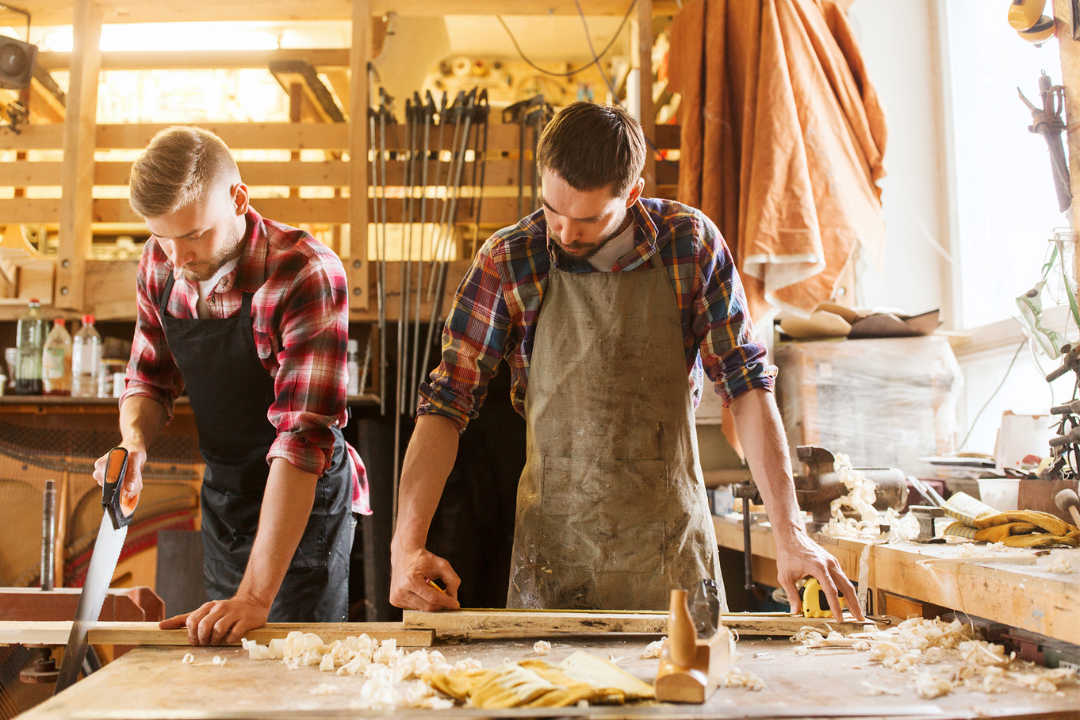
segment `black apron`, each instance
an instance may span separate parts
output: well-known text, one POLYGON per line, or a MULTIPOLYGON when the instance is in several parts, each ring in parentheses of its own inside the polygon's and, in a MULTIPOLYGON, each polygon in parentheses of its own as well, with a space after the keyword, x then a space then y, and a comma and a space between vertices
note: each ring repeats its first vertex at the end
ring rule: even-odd
MULTIPOLYGON (((224 319, 176 319, 165 311, 176 278, 170 274, 159 305, 163 328, 171 353, 182 374, 196 420, 201 454, 206 464, 201 494, 205 590, 210 601, 233 598, 244 574, 256 534, 269 468, 266 457, 278 434, 268 418, 268 410, 275 399, 274 382, 259 358, 255 344, 251 314, 252 293, 244 293, 240 314, 224 319)), ((347 620, 349 563, 355 523, 350 507, 352 486, 350 462, 339 427, 332 427, 335 439, 331 465, 318 480, 312 511, 303 535, 270 610, 268 622, 342 622, 347 620)))

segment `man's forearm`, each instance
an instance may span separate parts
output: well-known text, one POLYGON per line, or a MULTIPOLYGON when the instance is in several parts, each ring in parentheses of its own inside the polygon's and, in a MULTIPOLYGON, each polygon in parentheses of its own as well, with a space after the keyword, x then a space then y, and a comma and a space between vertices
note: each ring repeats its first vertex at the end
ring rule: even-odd
POLYGON ((236 595, 250 597, 269 610, 302 537, 312 510, 318 476, 298 469, 282 458, 274 458, 271 465, 260 513, 258 530, 245 573, 236 595))
POLYGON ((145 451, 160 434, 168 419, 168 410, 159 402, 146 396, 134 395, 125 399, 120 407, 120 428, 124 445, 130 445, 129 449, 138 448, 145 451))
POLYGON ((398 516, 392 549, 412 549, 424 547, 431 521, 439 502, 448 476, 453 467, 457 455, 459 438, 457 425, 447 417, 436 415, 424 415, 419 417, 405 457, 399 491, 398 516))
POLYGON ((772 393, 761 389, 753 389, 738 396, 730 405, 737 432, 756 485, 764 503, 774 532, 784 536, 806 529, 797 503, 788 448, 780 416, 772 393))

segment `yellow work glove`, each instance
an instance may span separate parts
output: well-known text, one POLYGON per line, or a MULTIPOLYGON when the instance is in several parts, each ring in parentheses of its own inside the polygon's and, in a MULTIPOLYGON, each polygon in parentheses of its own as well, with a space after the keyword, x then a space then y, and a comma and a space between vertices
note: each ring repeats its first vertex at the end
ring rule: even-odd
POLYGON ((1054 545, 1067 545, 1073 547, 1080 545, 1080 530, 1050 514, 1037 511, 1022 510, 1002 512, 975 520, 976 531, 974 535, 974 540, 994 543, 999 542, 1011 547, 1040 547, 1054 545))

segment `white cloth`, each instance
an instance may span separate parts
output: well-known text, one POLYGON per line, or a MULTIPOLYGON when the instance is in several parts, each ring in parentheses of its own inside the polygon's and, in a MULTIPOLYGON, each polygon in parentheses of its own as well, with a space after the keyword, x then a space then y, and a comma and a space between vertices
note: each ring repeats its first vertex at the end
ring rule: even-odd
POLYGON ((619 260, 634 248, 634 237, 635 223, 631 222, 627 229, 606 243, 596 254, 589 258, 589 262, 595 270, 606 272, 610 272, 619 260))
POLYGON ((225 263, 209 280, 199 282, 199 291, 197 303, 197 311, 199 319, 206 319, 210 317, 210 309, 207 302, 217 287, 221 280, 236 268, 239 260, 239 256, 225 263))

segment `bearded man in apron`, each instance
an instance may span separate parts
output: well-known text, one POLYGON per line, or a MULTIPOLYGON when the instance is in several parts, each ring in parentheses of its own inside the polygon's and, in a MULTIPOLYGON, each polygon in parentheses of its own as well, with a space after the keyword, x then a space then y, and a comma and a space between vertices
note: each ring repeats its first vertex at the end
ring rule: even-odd
POLYGON ((542 209, 492 236, 482 247, 458 290, 444 330, 442 362, 422 389, 417 422, 404 464, 392 556, 391 603, 424 611, 455 607, 459 579, 447 562, 424 549, 428 528, 456 454, 458 434, 477 413, 501 358, 511 367, 513 405, 527 420, 527 461, 519 482, 513 556, 507 605, 514 608, 666 610, 671 588, 692 588, 708 578, 720 583, 716 543, 699 464, 693 415, 706 375, 730 409, 776 535, 779 579, 798 609, 797 579, 816 576, 839 617, 838 591, 857 610, 855 591, 834 558, 807 537, 797 505, 783 430, 772 394, 775 370, 765 363, 765 347, 755 342, 742 287, 729 251, 714 224, 699 211, 672 201, 641 198, 646 141, 638 123, 618 107, 576 102, 559 113, 543 132, 536 159, 543 186, 542 209), (445 582, 448 595, 431 588, 433 580, 445 582))
MULTIPOLYGON (((186 627, 192 644, 237 643, 247 630, 272 622, 341 622, 348 619, 348 570, 356 513, 370 514, 364 466, 340 433, 346 421, 348 299, 346 278, 340 258, 306 232, 262 218, 248 205, 248 193, 228 148, 216 135, 196 128, 174 127, 157 134, 131 169, 131 206, 151 231, 137 273, 137 323, 120 412, 122 443, 131 457, 124 495, 137 497, 147 450, 170 418, 175 399, 186 388, 195 418, 205 470, 201 496, 205 586, 210 601, 196 611, 161 622, 163 629, 186 627)), ((98 460, 94 474, 100 484, 105 458, 98 460)))

